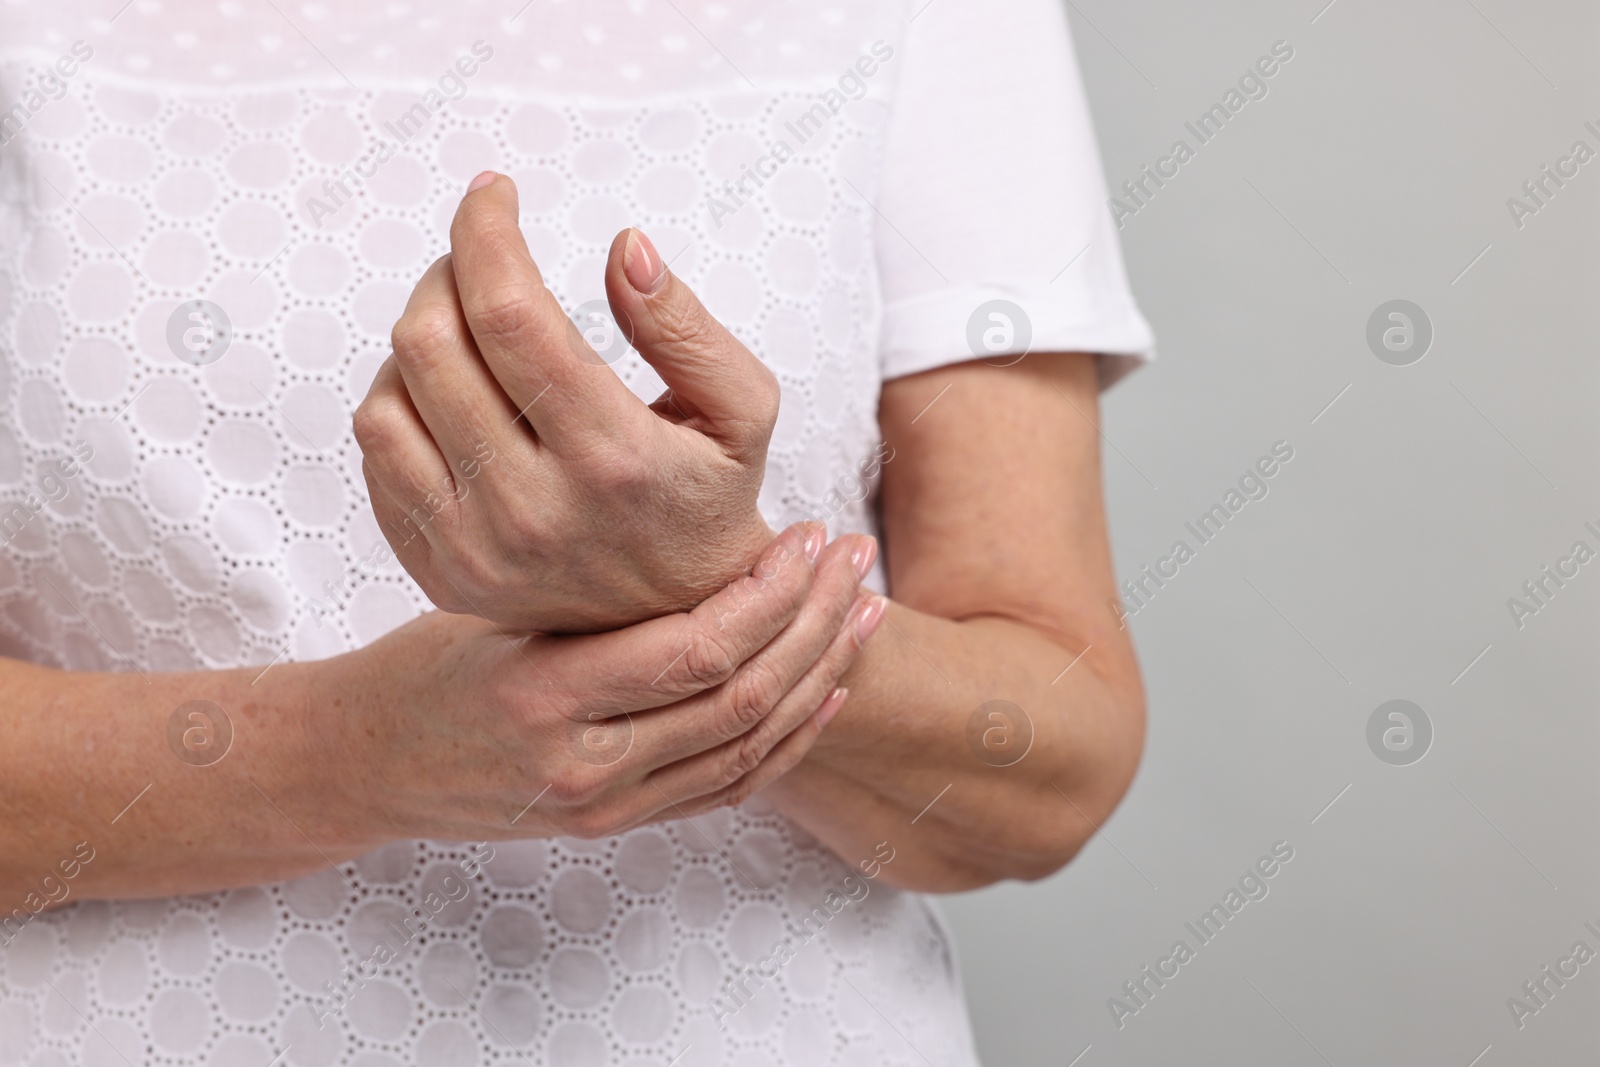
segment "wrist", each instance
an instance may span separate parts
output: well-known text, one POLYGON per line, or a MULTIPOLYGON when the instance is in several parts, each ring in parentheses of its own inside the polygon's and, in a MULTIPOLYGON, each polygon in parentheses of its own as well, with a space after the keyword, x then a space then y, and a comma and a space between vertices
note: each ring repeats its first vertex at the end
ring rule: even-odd
POLYGON ((368 711, 386 672, 370 670, 366 662, 372 646, 327 659, 274 667, 256 686, 274 683, 267 696, 281 713, 271 727, 282 732, 274 747, 275 776, 281 794, 296 799, 294 819, 308 837, 329 853, 362 854, 402 835, 387 832, 369 800, 382 767, 376 732, 369 727, 368 711))

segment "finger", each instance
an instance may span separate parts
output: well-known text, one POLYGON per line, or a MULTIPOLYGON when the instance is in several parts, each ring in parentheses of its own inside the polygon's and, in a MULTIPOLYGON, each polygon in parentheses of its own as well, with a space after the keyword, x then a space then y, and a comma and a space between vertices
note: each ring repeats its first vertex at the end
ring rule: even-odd
MULTIPOLYGON (((669 791, 667 784, 656 778, 649 779, 640 795, 643 801, 653 802, 649 811, 642 803, 620 833, 650 823, 686 819, 723 807, 741 804, 798 766, 810 752, 829 721, 845 707, 850 695, 847 689, 834 687, 817 707, 808 708, 800 725, 779 741, 753 771, 722 789, 697 795, 679 795, 669 791)), ((677 787, 691 791, 701 787, 692 781, 677 787)))
POLYGON ((862 597, 828 649, 783 698, 773 712, 749 732, 722 745, 655 771, 646 780, 677 802, 713 807, 739 803, 793 767, 804 755, 823 723, 815 722, 818 710, 827 702, 870 632, 857 633, 865 619, 874 627, 883 617, 884 604, 881 597, 862 597), (807 736, 791 742, 796 732, 807 736))
POLYGON ((529 450, 533 435, 517 423, 518 411, 478 353, 461 307, 449 255, 433 262, 415 287, 401 316, 392 330, 393 362, 418 414, 453 470, 486 454, 529 450))
MULTIPOLYGON (((740 666, 727 683, 694 698, 634 717, 634 746, 643 768, 665 768, 695 755, 721 749, 709 763, 720 767, 723 762, 748 763, 735 778, 749 772, 780 738, 795 728, 826 694, 855 652, 853 626, 846 624, 855 612, 859 578, 852 563, 853 550, 866 538, 844 537, 831 544, 818 561, 817 577, 801 611, 782 634, 740 666), (827 682, 814 700, 810 691, 827 682), (838 671, 832 678, 823 677, 837 665, 838 671), (804 679, 814 676, 811 683, 801 686, 804 679)), ((721 788, 720 781, 702 792, 721 788)))
POLYGON ((576 721, 588 722, 594 714, 634 713, 672 703, 723 684, 743 662, 766 646, 799 612, 812 583, 812 560, 820 556, 826 531, 819 523, 805 522, 786 529, 762 552, 749 576, 738 579, 688 613, 667 616, 608 633, 561 638, 572 652, 546 668, 551 692, 571 694, 569 707, 561 708, 576 721))
MULTIPOLYGON (((802 724, 778 742, 754 771, 730 785, 718 791, 676 802, 669 807, 674 819, 690 818, 721 808, 741 804, 798 766, 811 751, 825 726, 824 714, 836 714, 849 698, 848 690, 835 688, 817 709, 808 711, 802 724)), ((667 787, 663 784, 661 791, 665 796, 667 787)))
POLYGON ((475 180, 458 207, 451 226, 452 264, 466 321, 485 362, 518 411, 522 411, 538 434, 555 448, 580 447, 599 433, 617 436, 630 421, 637 425, 648 412, 610 367, 594 354, 544 283, 519 227, 517 190, 511 178, 486 172, 475 180))
MULTIPOLYGON (((615 807, 615 833, 625 833, 640 826, 666 821, 682 820, 731 804, 740 803, 798 765, 810 751, 822 730, 848 699, 848 690, 836 687, 828 693, 819 706, 809 709, 800 725, 777 743, 754 771, 723 789, 708 793, 693 793, 701 785, 695 782, 669 781, 668 769, 649 777, 625 800, 615 807), (747 790, 741 788, 741 783, 748 783, 747 790)), ((700 764, 707 758, 702 755, 689 762, 700 764)))
POLYGON ((395 360, 389 358, 380 367, 367 394, 353 416, 353 432, 373 479, 404 513, 423 505, 431 498, 453 493, 455 486, 450 467, 412 401, 395 360))
POLYGON ((615 318, 629 330, 629 340, 672 390, 672 399, 685 414, 689 425, 717 441, 729 454, 744 459, 764 455, 777 414, 780 389, 774 374, 704 308, 691 289, 670 271, 649 239, 635 228, 618 235, 611 248, 606 273, 606 289, 615 318))
POLYGON ((796 703, 795 709, 781 709, 773 720, 798 717, 798 724, 778 740, 757 768, 742 778, 686 806, 699 810, 740 804, 796 767, 810 751, 822 731, 834 717, 844 709, 849 693, 837 685, 854 661, 861 648, 887 617, 888 602, 883 596, 875 595, 861 598, 852 611, 839 640, 791 694, 796 703))

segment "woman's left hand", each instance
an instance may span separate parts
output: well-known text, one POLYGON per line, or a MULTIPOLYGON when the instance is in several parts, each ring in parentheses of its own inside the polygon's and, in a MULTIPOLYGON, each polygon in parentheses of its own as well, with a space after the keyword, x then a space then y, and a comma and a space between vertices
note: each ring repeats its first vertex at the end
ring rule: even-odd
POLYGON ((610 307, 624 334, 670 387, 653 406, 639 400, 589 344, 544 284, 519 230, 516 186, 505 176, 483 175, 463 199, 451 228, 452 252, 428 268, 393 331, 394 354, 381 368, 353 420, 375 513, 400 562, 437 605, 521 631, 598 632, 692 608, 747 570, 773 535, 755 507, 780 394, 773 373, 711 316, 640 232, 625 230, 612 245, 605 278, 610 307))

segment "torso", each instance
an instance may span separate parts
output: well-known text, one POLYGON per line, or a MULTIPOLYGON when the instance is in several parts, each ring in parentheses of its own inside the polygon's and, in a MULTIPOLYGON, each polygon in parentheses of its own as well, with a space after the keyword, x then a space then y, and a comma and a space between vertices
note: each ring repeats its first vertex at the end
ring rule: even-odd
MULTIPOLYGON (((820 514, 834 531, 867 530, 879 384, 872 194, 895 71, 890 58, 802 144, 787 127, 879 41, 896 48, 908 7, 886 0, 835 17, 804 4, 533 3, 507 28, 505 4, 458 0, 425 17, 399 2, 347 13, 329 5, 195 4, 180 17, 134 4, 109 24, 45 5, 0 5, 0 107, 22 101, 27 119, 0 158, 0 528, 0 653, 77 670, 194 670, 320 658, 365 644, 428 606, 401 569, 360 565, 382 541, 366 503, 349 416, 388 349, 388 331, 422 268, 447 249, 447 222, 466 180, 489 167, 517 178, 528 240, 551 288, 569 310, 601 297, 605 248, 620 227, 639 224, 717 315, 777 372, 785 391, 760 505, 775 526, 820 514), (214 363, 193 366, 167 340, 173 309, 197 297, 215 302, 232 321, 232 344, 214 363), (89 46, 58 98, 29 110, 30 78, 80 42, 89 46), (494 52, 460 83, 466 94, 431 110, 426 93, 480 40, 494 52), (84 459, 74 475, 45 481, 47 466, 69 455, 84 459), (392 153, 360 187, 343 173, 392 153), (746 166, 772 175, 729 194, 746 166), (792 159, 772 160, 776 140, 796 149, 792 159)), ((410 841, 297 882, 180 899, 72 905, 36 918, 0 955, 0 1065, 146 1062, 464 1065, 520 1056, 544 1064, 971 1063, 970 1041, 945 934, 925 900, 870 881, 721 1030, 715 1001, 730 978, 761 961, 854 870, 760 802, 606 841, 505 843, 336 1013, 324 984, 359 966, 450 871, 473 866, 472 846, 410 841)), ((661 383, 631 352, 615 365, 639 395, 653 399, 661 383)))

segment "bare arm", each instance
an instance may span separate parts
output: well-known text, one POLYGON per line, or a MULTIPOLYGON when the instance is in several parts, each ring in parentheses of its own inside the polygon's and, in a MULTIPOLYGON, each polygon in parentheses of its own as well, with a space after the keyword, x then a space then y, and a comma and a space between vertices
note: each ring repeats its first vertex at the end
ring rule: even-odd
POLYGON ((893 598, 883 636, 863 653, 845 679, 852 695, 838 721, 803 764, 765 794, 850 863, 873 857, 880 841, 895 850, 882 876, 903 887, 950 892, 1004 879, 1043 877, 1068 861, 1114 808, 1135 772, 1143 736, 1143 695, 1131 642, 1111 604, 1115 597, 1101 489, 1094 359, 1079 355, 1035 355, 1012 367, 964 364, 891 381, 884 387, 879 418, 892 456, 883 466, 884 548, 893 598), (973 738, 968 730, 977 708, 996 699, 1018 705, 1032 725, 1031 750, 1009 767, 1027 728, 1017 716, 1009 740, 1002 720, 983 716, 973 738))
MULTIPOLYGON (((0 906, 7 915, 35 892, 44 898, 98 896, 148 896, 274 880, 306 873, 363 850, 348 827, 331 827, 327 819, 339 808, 342 752, 316 729, 305 689, 314 668, 301 665, 276 666, 252 686, 261 669, 152 675, 71 673, 0 659, 0 692, 5 692, 7 743, 0 752, 0 906), (204 767, 206 737, 194 732, 189 739, 192 763, 182 761, 166 742, 169 719, 182 706, 199 699, 227 709, 234 736, 224 759, 204 767), (84 841, 94 856, 69 880, 62 865, 84 841)), ((184 714, 186 728, 205 728, 184 714)), ((226 735, 212 732, 213 746, 226 735)))
POLYGON ((397 839, 493 840, 559 836, 606 837, 645 823, 736 802, 797 764, 842 700, 834 688, 860 645, 859 537, 844 537, 824 548, 822 530, 801 525, 786 531, 764 551, 754 572, 693 609, 601 635, 509 638, 489 622, 435 612, 409 623, 366 648, 326 661, 241 670, 159 675, 70 673, 0 659, 6 744, 0 746, 0 924, 19 907, 32 914, 69 898, 163 896, 269 882, 316 871, 397 839), (235 736, 220 760, 168 737, 175 711, 181 729, 206 725, 187 716, 194 700, 224 708, 235 736))

